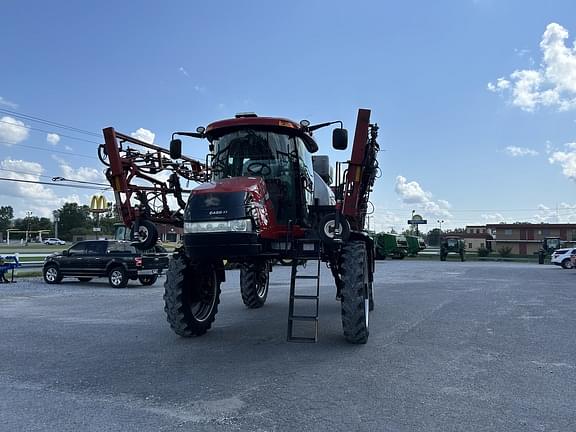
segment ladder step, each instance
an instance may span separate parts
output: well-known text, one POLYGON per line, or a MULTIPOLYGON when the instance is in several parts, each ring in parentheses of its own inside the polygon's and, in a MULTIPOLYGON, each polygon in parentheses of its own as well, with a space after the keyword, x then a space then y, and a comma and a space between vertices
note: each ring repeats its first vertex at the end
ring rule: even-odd
POLYGON ((314 300, 319 300, 318 296, 312 295, 296 295, 292 296, 293 299, 297 299, 314 300))
POLYGON ((289 321, 318 321, 318 317, 312 316, 293 315, 292 317, 289 317, 289 321))
POLYGON ((319 279, 319 276, 312 276, 306 275, 300 276, 296 275, 295 277, 294 275, 294 279, 315 279, 315 280, 319 279))
POLYGON ((317 338, 315 337, 296 337, 292 336, 288 338, 289 343, 290 342, 302 342, 313 343, 317 342, 317 338))

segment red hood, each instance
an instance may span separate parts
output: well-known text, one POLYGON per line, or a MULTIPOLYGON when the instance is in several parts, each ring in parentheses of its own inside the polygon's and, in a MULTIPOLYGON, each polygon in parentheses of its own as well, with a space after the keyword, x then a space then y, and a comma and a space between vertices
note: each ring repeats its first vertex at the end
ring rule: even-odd
POLYGON ((224 192, 251 192, 258 195, 254 197, 261 201, 266 192, 266 188, 264 180, 260 177, 236 177, 232 178, 228 178, 212 182, 203 183, 191 191, 192 194, 202 194, 224 192))

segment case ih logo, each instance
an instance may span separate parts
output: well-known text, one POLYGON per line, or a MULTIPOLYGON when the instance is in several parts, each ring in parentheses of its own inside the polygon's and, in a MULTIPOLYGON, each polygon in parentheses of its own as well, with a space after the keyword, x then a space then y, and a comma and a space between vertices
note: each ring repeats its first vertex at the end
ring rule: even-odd
POLYGON ((228 213, 228 211, 226 210, 211 210, 213 211, 209 211, 209 215, 213 216, 220 215, 224 215, 228 213))
POLYGON ((209 196, 211 197, 206 198, 204 203, 206 207, 212 207, 219 206, 220 204, 220 200, 219 198, 214 196, 209 196))

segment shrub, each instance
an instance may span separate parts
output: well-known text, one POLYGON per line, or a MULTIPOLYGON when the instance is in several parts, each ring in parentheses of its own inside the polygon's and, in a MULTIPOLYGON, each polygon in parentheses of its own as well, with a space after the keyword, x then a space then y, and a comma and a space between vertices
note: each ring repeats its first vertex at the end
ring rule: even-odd
POLYGON ((478 247, 477 253, 479 257, 488 257, 491 251, 488 249, 484 247, 480 247, 479 249, 478 247))
POLYGON ((502 246, 502 247, 498 249, 498 254, 502 257, 508 257, 511 255, 512 249, 511 247, 507 246, 502 246))

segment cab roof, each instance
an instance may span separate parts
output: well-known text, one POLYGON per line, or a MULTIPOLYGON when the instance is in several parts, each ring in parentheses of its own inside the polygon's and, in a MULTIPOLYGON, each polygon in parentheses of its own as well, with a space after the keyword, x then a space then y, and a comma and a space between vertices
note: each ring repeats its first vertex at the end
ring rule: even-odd
POLYGON ((252 128, 264 130, 269 130, 292 135, 296 135, 302 139, 310 153, 315 153, 318 149, 318 145, 310 133, 297 123, 289 119, 272 117, 259 117, 254 114, 237 116, 236 118, 220 120, 209 124, 206 129, 205 133, 210 140, 218 137, 230 131, 245 128, 252 128))

